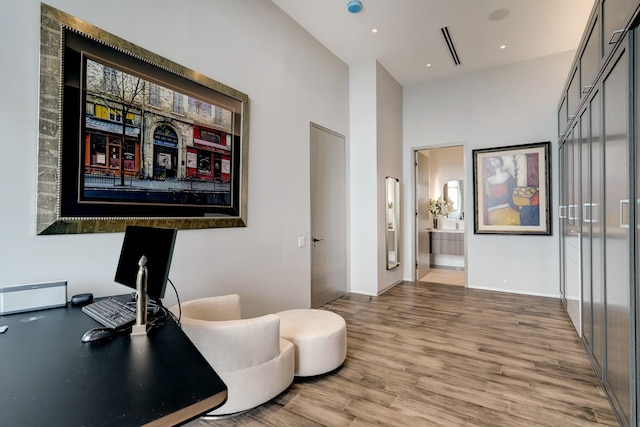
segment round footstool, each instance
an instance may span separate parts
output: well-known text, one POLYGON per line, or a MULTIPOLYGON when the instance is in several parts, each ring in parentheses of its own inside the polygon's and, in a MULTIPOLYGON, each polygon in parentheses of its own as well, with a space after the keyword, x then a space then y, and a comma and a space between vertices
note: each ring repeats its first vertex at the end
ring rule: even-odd
POLYGON ((276 313, 280 319, 280 336, 294 343, 295 357, 295 376, 310 376, 322 374, 333 370, 340 366, 346 358, 346 324, 343 318, 339 315, 329 311, 313 309, 294 309, 276 313))

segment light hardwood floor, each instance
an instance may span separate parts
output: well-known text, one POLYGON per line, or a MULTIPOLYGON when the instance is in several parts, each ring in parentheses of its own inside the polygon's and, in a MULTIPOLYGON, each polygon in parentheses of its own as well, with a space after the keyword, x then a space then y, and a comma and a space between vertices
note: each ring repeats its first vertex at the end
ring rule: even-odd
POLYGON ((453 285, 464 286, 466 283, 466 275, 464 270, 458 270, 439 268, 431 268, 428 273, 424 277, 420 279, 420 282, 427 282, 432 283, 453 285))
POLYGON ((342 426, 361 427, 378 425, 393 426, 616 426, 616 421, 573 330, 570 321, 559 300, 416 282, 404 282, 376 298, 350 294, 322 307, 343 316, 347 322, 348 350, 345 365, 332 373, 314 378, 296 379, 289 389, 270 402, 241 415, 225 420, 191 422, 189 426, 342 426))

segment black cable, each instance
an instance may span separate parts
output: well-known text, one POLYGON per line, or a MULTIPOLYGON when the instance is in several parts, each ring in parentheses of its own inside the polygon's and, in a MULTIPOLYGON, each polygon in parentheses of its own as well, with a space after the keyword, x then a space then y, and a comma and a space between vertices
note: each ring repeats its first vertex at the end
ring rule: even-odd
MULTIPOLYGON (((148 319, 147 326, 148 330, 158 327, 164 324, 163 321, 169 316, 175 318, 171 312, 163 306, 162 301, 159 299, 149 298, 147 301, 147 311, 148 319)), ((137 292, 132 292, 131 297, 132 301, 125 304, 132 306, 136 309, 138 294, 137 296, 137 292)))
POLYGON ((177 290, 175 286, 172 281, 169 278, 168 281, 170 283, 174 290, 176 296, 179 314, 178 318, 176 319, 174 314, 170 311, 169 312, 172 316, 178 325, 179 326, 181 326, 181 305, 179 295, 177 290))
POLYGON ((148 323, 148 330, 155 328, 153 327, 158 327, 164 324, 164 320, 170 315, 170 311, 168 310, 163 306, 158 306, 157 309, 154 314, 155 315, 148 323), (158 311, 163 313, 161 315, 157 315, 158 311))

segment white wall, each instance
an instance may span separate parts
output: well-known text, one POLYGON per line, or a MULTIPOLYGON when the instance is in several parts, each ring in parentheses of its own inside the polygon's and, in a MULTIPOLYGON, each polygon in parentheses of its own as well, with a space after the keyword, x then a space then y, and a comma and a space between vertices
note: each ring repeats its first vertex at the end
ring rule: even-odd
MULTIPOLYGON (((463 141, 466 145, 465 160, 466 164, 465 191, 467 239, 467 270, 469 287, 494 289, 515 292, 555 296, 559 295, 558 229, 557 222, 557 104, 575 51, 555 55, 456 78, 435 81, 427 84, 404 88, 404 181, 412 182, 411 154, 414 149, 457 144, 463 141), (472 149, 539 142, 552 141, 552 236, 509 236, 473 234, 472 149)), ((413 252, 413 230, 405 230, 405 254, 413 252)), ((413 201, 412 189, 404 189, 405 201, 413 201)), ((413 273, 410 265, 405 264, 404 277, 410 279, 413 273)), ((410 215, 404 214, 405 224, 413 224, 410 215)))
MULTIPOLYGON (((377 204, 378 218, 377 228, 378 232, 378 277, 377 294, 402 281, 403 277, 402 266, 408 259, 402 251, 402 221, 400 226, 398 248, 400 249, 399 258, 400 266, 391 270, 387 270, 386 253, 386 193, 385 178, 388 176, 400 179, 401 188, 407 184, 402 178, 402 87, 388 72, 381 64, 376 63, 377 73, 376 91, 377 119, 377 148, 378 152, 377 165, 378 200, 377 204)), ((403 206, 402 202, 400 208, 402 213, 403 206)))
MULTIPOLYGON (((465 178, 465 168, 464 161, 465 149, 463 145, 437 148, 423 151, 429 159, 429 182, 430 186, 429 190, 430 198, 437 199, 444 196, 444 186, 448 181, 455 180, 463 180, 463 191, 465 191, 466 182, 464 182, 465 178)), ((443 217, 439 226, 443 229, 456 229, 456 226, 464 228, 465 223, 464 220, 450 219, 443 217)), ((465 264, 464 262, 456 258, 453 266, 458 267, 465 264)), ((437 265, 445 266, 450 263, 437 262, 437 265)), ((468 208, 463 202, 463 212, 468 208)), ((440 256, 441 260, 446 257, 440 256)))
MULTIPOLYGON (((385 176, 391 176, 402 179, 402 87, 378 61, 366 61, 350 67, 350 86, 349 90, 351 127, 350 158, 350 292, 374 296, 403 280, 402 268, 386 270, 385 176)), ((400 265, 404 262, 404 255, 400 251, 400 265)))
POLYGON ((431 198, 436 199, 443 196, 443 192, 444 184, 451 180, 460 180, 465 178, 464 167, 464 146, 454 146, 452 147, 446 147, 430 150, 428 154, 430 161, 430 166, 429 170, 430 176, 430 192, 431 198))
MULTIPOLYGON (((184 300, 201 296, 237 292, 242 295, 245 315, 253 315, 294 307, 308 307, 310 303, 310 247, 297 248, 297 236, 306 236, 310 242, 309 145, 309 123, 314 122, 343 135, 349 136, 348 86, 349 82, 348 68, 268 0, 149 0, 100 2, 81 0, 50 0, 47 4, 243 92, 250 96, 250 123, 247 228, 179 231, 170 275, 184 300)), ((40 2, 35 0, 11 0, 0 16, 1 87, 0 108, 2 166, 0 170, 2 197, 0 212, 0 286, 63 279, 68 280, 69 295, 82 292, 106 295, 128 290, 112 282, 123 234, 106 234, 35 236, 37 150, 40 2)), ((173 291, 168 289, 166 304, 174 304, 173 291)))
POLYGON ((376 84, 377 72, 375 60, 350 66, 350 85, 349 89, 350 107, 349 177, 350 193, 350 246, 349 251, 350 255, 349 288, 351 292, 369 295, 377 295, 378 278, 376 265, 379 253, 377 228, 378 220, 378 208, 377 161, 378 157, 376 127, 376 84))

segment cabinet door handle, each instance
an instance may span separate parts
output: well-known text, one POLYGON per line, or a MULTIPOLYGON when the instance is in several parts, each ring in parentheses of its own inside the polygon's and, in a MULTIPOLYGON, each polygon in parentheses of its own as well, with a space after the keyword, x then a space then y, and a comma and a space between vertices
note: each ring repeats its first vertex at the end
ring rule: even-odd
POLYGON ((559 218, 562 219, 566 219, 567 217, 566 213, 567 207, 565 206, 560 206, 559 209, 559 218))
POLYGON ((572 208, 574 213, 577 205, 569 205, 568 210, 568 219, 571 221, 575 220, 576 218, 575 214, 572 215, 572 208))
POLYGON ((621 35, 624 33, 625 29, 624 27, 623 29, 617 30, 613 32, 611 37, 608 43, 610 45, 615 44, 621 39, 621 35))
POLYGON ((593 85, 588 85, 583 88, 582 93, 585 94, 590 91, 593 87, 593 85))
POLYGON ((591 210, 592 205, 589 203, 584 203, 583 206, 582 220, 585 224, 586 223, 592 222, 591 216, 592 208, 591 210))
POLYGON ((600 205, 597 203, 585 203, 584 206, 585 207, 582 211, 584 215, 583 222, 591 222, 593 223, 600 222, 600 205))
POLYGON ((621 201, 620 199, 619 218, 620 228, 629 228, 629 199, 622 199, 621 201), (625 212, 626 210, 626 215, 625 216, 625 212), (625 217, 626 219, 626 224, 625 221, 625 217), (626 209, 625 208, 626 205, 626 209))
POLYGON ((595 223, 599 222, 599 204, 595 203, 584 203, 583 206, 583 222, 588 223, 595 223))

